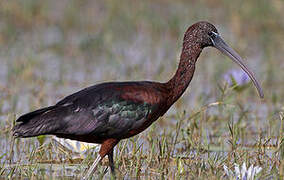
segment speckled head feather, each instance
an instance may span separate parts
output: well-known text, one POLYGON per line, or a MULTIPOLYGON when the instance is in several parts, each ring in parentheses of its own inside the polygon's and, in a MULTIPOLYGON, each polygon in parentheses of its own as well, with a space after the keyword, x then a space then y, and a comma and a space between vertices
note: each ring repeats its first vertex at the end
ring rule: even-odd
POLYGON ((218 34, 218 32, 214 25, 213 25, 210 23, 205 21, 201 21, 194 24, 188 28, 184 36, 183 45, 184 47, 195 44, 196 45, 200 45, 200 48, 208 47, 209 46, 213 46, 213 44, 210 37, 212 33, 214 33, 218 34))

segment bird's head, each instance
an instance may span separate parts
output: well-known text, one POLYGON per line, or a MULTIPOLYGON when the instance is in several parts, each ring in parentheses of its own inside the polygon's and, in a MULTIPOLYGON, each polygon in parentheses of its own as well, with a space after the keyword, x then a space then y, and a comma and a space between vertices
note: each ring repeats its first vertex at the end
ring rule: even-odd
MULTIPOLYGON (((183 44, 183 50, 185 51, 190 50, 194 50, 197 48, 201 49, 201 50, 206 47, 214 47, 220 51, 231 59, 241 67, 249 76, 253 82, 258 91, 260 97, 263 98, 264 96, 262 89, 258 82, 251 71, 247 68, 242 59, 230 46, 226 44, 219 34, 215 26, 208 22, 202 21, 203 22, 198 22, 189 27, 185 34, 183 44)), ((190 54, 193 52, 188 52, 186 53, 190 54)))
POLYGON ((218 32, 214 25, 213 25, 210 23, 203 21, 199 22, 198 22, 189 27, 185 34, 184 41, 185 44, 190 41, 190 44, 195 44, 201 47, 202 48, 214 45, 211 39, 215 35, 213 34, 217 34, 218 36, 218 32))

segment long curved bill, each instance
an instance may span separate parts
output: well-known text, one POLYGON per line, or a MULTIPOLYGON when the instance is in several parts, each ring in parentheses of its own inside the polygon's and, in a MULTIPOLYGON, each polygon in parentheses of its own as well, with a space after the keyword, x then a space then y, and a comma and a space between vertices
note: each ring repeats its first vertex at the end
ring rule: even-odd
POLYGON ((242 58, 230 47, 229 47, 217 33, 213 33, 213 34, 211 37, 212 42, 215 48, 216 48, 221 51, 221 52, 229 57, 243 69, 251 79, 253 82, 253 83, 257 89, 258 93, 260 97, 260 98, 264 98, 263 90, 251 71, 249 70, 243 62, 242 58))

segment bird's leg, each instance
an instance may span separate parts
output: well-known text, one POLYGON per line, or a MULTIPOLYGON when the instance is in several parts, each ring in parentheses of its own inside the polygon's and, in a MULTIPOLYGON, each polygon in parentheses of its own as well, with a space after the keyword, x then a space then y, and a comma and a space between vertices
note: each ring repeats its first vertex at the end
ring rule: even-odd
MULTIPOLYGON (((108 139, 104 141, 101 146, 98 157, 96 159, 92 165, 89 169, 86 175, 86 176, 83 177, 83 179, 87 179, 91 177, 92 173, 96 170, 98 163, 108 154, 113 151, 114 146, 120 141, 116 139, 108 139)), ((113 163, 113 158, 112 161, 113 163)), ((112 152, 111 154, 113 154, 112 152)))
POLYGON ((113 148, 108 154, 109 161, 109 165, 111 170, 111 176, 115 177, 115 168, 113 158, 113 148))
POLYGON ((99 162, 104 158, 100 156, 102 155, 98 155, 96 159, 92 165, 88 170, 86 174, 83 178, 84 179, 88 179, 91 175, 96 169, 98 164, 99 164, 99 162))

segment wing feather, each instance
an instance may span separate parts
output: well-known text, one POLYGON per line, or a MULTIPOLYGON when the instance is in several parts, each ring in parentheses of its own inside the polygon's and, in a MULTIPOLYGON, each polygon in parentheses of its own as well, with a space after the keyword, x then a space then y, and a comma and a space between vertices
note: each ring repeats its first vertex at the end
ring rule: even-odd
POLYGON ((152 88, 150 82, 129 82, 127 83, 106 83, 90 87, 66 97, 54 106, 38 110, 20 117, 17 121, 22 121, 24 116, 24 123, 18 124, 15 129, 18 133, 17 129, 26 134, 21 137, 28 137, 42 134, 69 135, 90 135, 104 138, 116 136, 122 136, 126 133, 141 126, 147 119, 149 114, 155 110, 161 102, 159 102, 159 92, 152 88))

